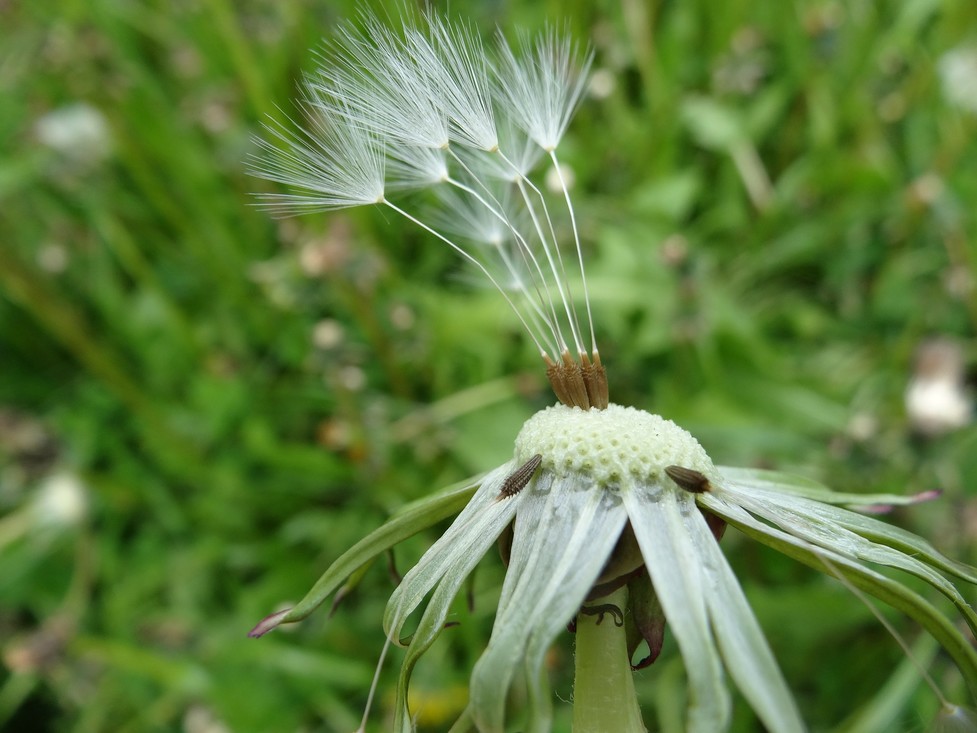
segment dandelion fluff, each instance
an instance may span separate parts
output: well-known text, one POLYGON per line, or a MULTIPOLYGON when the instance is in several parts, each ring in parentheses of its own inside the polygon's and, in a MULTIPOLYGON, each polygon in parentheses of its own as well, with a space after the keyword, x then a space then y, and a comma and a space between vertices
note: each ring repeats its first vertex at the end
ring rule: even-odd
POLYGON ((270 123, 264 128, 280 145, 258 138, 257 145, 266 154, 250 160, 250 169, 256 176, 291 186, 299 193, 258 193, 259 206, 280 215, 285 215, 320 210, 329 210, 376 204, 384 200, 385 162, 382 143, 376 136, 350 125, 344 118, 326 117, 313 106, 304 104, 310 126, 307 130, 293 123, 290 128, 270 123))
POLYGON ((517 45, 518 53, 500 36, 500 62, 497 76, 500 101, 507 108, 514 110, 513 118, 538 145, 548 152, 556 149, 580 100, 586 85, 587 75, 593 57, 591 52, 582 54, 566 34, 561 34, 551 26, 542 35, 535 37, 526 33, 520 34, 517 45))

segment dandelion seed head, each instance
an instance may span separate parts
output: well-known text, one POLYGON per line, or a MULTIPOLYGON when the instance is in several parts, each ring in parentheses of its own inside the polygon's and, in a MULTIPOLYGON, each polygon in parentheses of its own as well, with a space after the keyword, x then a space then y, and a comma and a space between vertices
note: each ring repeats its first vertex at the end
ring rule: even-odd
POLYGON ((485 44, 470 23, 448 21, 432 13, 409 14, 400 30, 390 30, 379 18, 364 12, 357 23, 343 24, 319 54, 320 67, 303 79, 301 106, 306 120, 269 123, 250 170, 259 177, 291 187, 291 192, 259 192, 257 205, 279 215, 382 204, 450 247, 501 294, 547 364, 574 348, 578 355, 587 351, 570 271, 569 243, 560 242, 561 230, 554 224, 553 203, 569 217, 590 338, 590 358, 599 360, 577 226, 565 179, 557 180, 555 201, 528 177, 546 154, 558 166, 555 150, 579 99, 589 59, 582 59, 568 36, 550 29, 534 46, 527 34, 518 58, 499 35, 496 44, 485 44), (443 212, 422 220, 414 212, 419 200, 402 194, 428 188, 442 204, 443 212))
POLYGON ((716 475, 715 467, 703 448, 693 436, 669 420, 634 408, 612 404, 603 410, 587 410, 556 405, 539 412, 527 421, 516 439, 515 450, 516 462, 523 461, 537 454, 543 455, 542 468, 561 477, 584 474, 590 476, 599 485, 612 486, 624 481, 651 483, 668 481, 664 471, 667 466, 678 465, 698 471, 709 477, 716 475))
MULTIPOLYGON (((429 14, 411 18, 396 33, 368 14, 361 18, 362 31, 348 25, 322 57, 323 67, 304 84, 305 127, 272 123, 252 168, 259 176, 290 186, 294 192, 260 194, 261 204, 281 213, 377 204, 411 222, 450 248, 499 291, 538 349, 559 404, 530 417, 516 438, 514 457, 469 487, 471 499, 445 533, 404 577, 387 605, 385 649, 401 640, 404 623, 426 598, 427 604, 403 662, 394 729, 412 729, 408 693, 412 667, 445 626, 455 598, 478 562, 501 538, 508 569, 490 642, 472 673, 468 720, 485 732, 506 730, 507 693, 521 674, 528 684, 533 728, 545 729, 549 714, 542 683, 546 650, 585 601, 604 597, 627 582, 631 617, 654 658, 660 649, 666 620, 685 661, 689 688, 688 731, 724 731, 732 718, 726 675, 735 682, 768 731, 803 732, 800 714, 735 576, 717 544, 726 522, 814 566, 850 576, 882 598, 895 596, 866 562, 911 572, 948 596, 976 630, 977 616, 940 570, 977 583, 977 573, 944 558, 923 541, 842 508, 853 503, 885 508, 917 502, 920 497, 842 495, 775 473, 715 466, 695 437, 665 418, 609 402, 606 371, 598 352, 579 232, 569 191, 573 179, 555 152, 583 92, 591 56, 553 28, 540 36, 523 35, 512 48, 500 34, 494 47, 484 44, 471 27, 429 14), (412 212, 427 200, 441 205, 425 222, 412 212), (407 189, 431 188, 427 199, 399 195, 407 189), (544 157, 552 174, 544 186, 537 166, 544 157), (564 236, 557 213, 568 217, 572 239, 564 236), (577 316, 579 295, 587 318, 577 316)), ((403 513, 356 551, 365 562, 386 547, 390 527, 413 532, 442 519, 453 493, 433 496, 421 514, 403 513)), ((253 637, 305 617, 328 594, 315 590, 293 610, 269 615, 254 628, 253 637)), ((365 385, 363 369, 350 364, 329 374, 330 383, 354 392, 365 385)), ((968 58, 944 60, 943 75, 956 79, 968 58)), ((945 706, 943 728, 966 717, 961 709, 945 706)), ((325 349, 338 336, 322 326, 314 336, 325 349)), ((946 408, 946 393, 929 393, 927 401, 946 408)), ((945 647, 951 652, 970 647, 962 637, 945 647)), ((320 436, 326 444, 344 441, 327 430, 320 436)), ((960 651, 964 672, 977 666, 960 651)), ((920 612, 931 631, 936 617, 920 612)), ((669 263, 685 255, 665 252, 669 263)))

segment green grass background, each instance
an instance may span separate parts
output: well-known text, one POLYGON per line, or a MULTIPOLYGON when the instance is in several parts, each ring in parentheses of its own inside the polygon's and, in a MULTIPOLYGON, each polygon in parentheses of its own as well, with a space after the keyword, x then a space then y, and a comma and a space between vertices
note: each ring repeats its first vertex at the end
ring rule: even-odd
MULTIPOLYGON (((297 78, 315 63, 310 49, 357 6, 352 2, 64 0, 38 3, 0 0, 0 404, 0 728, 12 731, 351 731, 356 727, 383 638, 379 620, 393 581, 378 563, 331 619, 323 611, 295 629, 253 641, 244 634, 264 614, 298 599, 328 563, 406 501, 505 460, 521 421, 551 401, 534 352, 496 294, 467 285, 448 249, 374 210, 275 222, 253 208, 250 193, 269 186, 246 176, 243 163, 264 118, 291 112, 297 78), (112 150, 57 151, 41 143, 37 125, 44 115, 83 101, 105 116, 112 150), (35 506, 43 482, 58 471, 79 477, 88 498, 85 518, 67 526, 45 524, 35 506)), ((977 290, 977 116, 948 102, 937 69, 948 49, 977 44, 977 6, 968 0, 729 2, 514 2, 451 3, 486 30, 563 21, 596 48, 596 70, 614 83, 607 95, 586 100, 560 150, 577 178, 573 194, 585 241, 601 353, 608 366, 612 400, 661 413, 693 431, 718 462, 794 469, 848 491, 945 489, 943 500, 892 517, 961 559, 973 560, 977 431, 970 427, 929 441, 913 436, 902 402, 916 347, 930 335, 957 338, 973 366, 977 290)), ((724 542, 813 730, 924 731, 938 707, 874 617, 840 585, 753 546, 730 532, 724 542)), ((465 701, 465 677, 487 640, 502 570, 493 556, 477 574, 475 611, 445 634, 414 675, 421 730, 444 730, 465 701)), ((650 730, 680 731, 684 681, 676 649, 668 645, 663 659, 637 679, 650 730)), ((945 692, 970 705, 951 666, 920 642, 919 653, 945 692)), ((572 640, 563 637, 550 658, 556 692, 570 699, 572 640)), ((384 730, 398 667, 396 652, 384 671, 371 727, 384 730)), ((437 536, 433 531, 397 550, 401 571, 437 536)), ((758 730, 746 705, 740 704, 734 730, 758 730)), ((919 630, 895 615, 896 626, 914 644, 919 630)), ((558 707, 557 728, 568 731, 566 704, 558 707)))

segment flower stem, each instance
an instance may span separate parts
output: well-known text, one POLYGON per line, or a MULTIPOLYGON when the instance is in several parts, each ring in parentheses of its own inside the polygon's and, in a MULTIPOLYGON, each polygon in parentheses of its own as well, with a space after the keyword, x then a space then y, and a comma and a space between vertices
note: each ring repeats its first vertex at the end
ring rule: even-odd
POLYGON ((614 613, 593 613, 606 605, 625 610, 627 599, 627 588, 622 588, 590 605, 592 613, 581 612, 577 617, 573 717, 573 733, 604 733, 611 731, 622 733, 644 733, 645 729, 637 702, 627 648, 626 633, 622 618, 616 618, 614 613))

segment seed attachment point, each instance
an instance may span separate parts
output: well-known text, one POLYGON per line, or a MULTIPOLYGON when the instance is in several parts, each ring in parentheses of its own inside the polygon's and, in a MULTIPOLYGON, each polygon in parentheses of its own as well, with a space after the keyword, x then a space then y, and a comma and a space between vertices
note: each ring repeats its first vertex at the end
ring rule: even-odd
POLYGON ((582 375, 591 407, 598 409, 607 409, 609 402, 608 389, 606 371, 600 359, 599 354, 595 348, 593 352, 593 360, 589 359, 586 353, 581 353, 581 367, 582 375))
POLYGON ((609 403, 606 371, 600 360, 596 349, 593 353, 593 361, 582 351, 580 355, 580 363, 576 362, 567 351, 562 354, 559 361, 554 361, 544 354, 547 377, 557 397, 562 404, 571 407, 578 407, 585 410, 607 408, 609 403))

